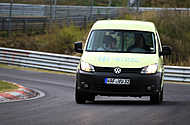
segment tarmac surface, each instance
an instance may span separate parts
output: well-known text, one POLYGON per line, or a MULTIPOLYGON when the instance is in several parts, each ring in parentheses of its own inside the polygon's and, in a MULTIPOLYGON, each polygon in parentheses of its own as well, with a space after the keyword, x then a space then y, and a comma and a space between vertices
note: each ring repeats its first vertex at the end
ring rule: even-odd
POLYGON ((17 83, 22 85, 28 88, 36 89, 41 91, 45 93, 44 97, 32 100, 23 101, 7 103, 0 103, 0 125, 189 125, 190 121, 190 85, 186 84, 170 84, 166 83, 164 93, 164 101, 162 105, 151 105, 148 98, 138 99, 140 98, 101 97, 96 97, 96 101, 94 103, 82 104, 76 104, 74 100, 74 91, 75 77, 66 75, 45 73, 29 71, 21 71, 10 69, 6 69, 0 68, 0 80, 4 80, 17 83))

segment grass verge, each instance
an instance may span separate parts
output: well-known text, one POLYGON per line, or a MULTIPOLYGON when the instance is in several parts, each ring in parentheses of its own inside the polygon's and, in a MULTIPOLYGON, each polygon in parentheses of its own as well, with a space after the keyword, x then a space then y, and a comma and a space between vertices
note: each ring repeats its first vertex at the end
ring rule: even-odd
POLYGON ((19 88, 17 86, 12 84, 8 82, 2 81, 0 81, 0 93, 3 92, 4 92, 16 89, 19 88))

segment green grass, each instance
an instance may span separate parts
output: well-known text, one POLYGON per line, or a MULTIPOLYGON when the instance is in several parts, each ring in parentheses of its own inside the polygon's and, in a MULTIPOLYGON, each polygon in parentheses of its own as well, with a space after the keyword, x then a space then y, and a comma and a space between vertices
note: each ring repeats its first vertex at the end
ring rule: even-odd
MULTIPOLYGON (((162 44, 170 45, 172 48, 172 55, 167 57, 165 61, 166 65, 167 65, 190 66, 190 29, 190 18, 189 13, 180 13, 176 11, 164 11, 160 12, 150 11, 138 13, 128 13, 124 10, 121 10, 120 15, 120 19, 130 19, 150 21, 154 22, 160 34, 162 44)), ((9 37, 0 33, 0 45, 1 47, 21 49, 39 51, 46 52, 63 54, 72 55, 79 55, 74 52, 74 42, 81 41, 85 42, 86 39, 91 26, 91 24, 87 24, 86 28, 82 27, 82 28, 72 25, 68 26, 65 25, 64 27, 56 25, 51 26, 46 32, 40 34, 36 33, 31 34, 27 33, 17 32, 13 32, 11 36, 9 37)))
POLYGON ((0 81, 0 92, 4 92, 16 89, 19 88, 15 85, 14 85, 11 83, 3 81, 0 81))
POLYGON ((3 47, 21 49, 30 50, 46 52, 55 53, 72 55, 74 52, 73 46, 74 42, 81 40, 85 40, 86 36, 86 34, 85 29, 79 29, 81 28, 73 25, 67 26, 62 27, 57 25, 52 25, 54 26, 49 27, 48 31, 44 33, 41 34, 35 33, 32 35, 27 34, 29 33, 16 32, 12 32, 12 34, 8 37, 1 35, 1 31, 0 34, 0 46, 3 47))

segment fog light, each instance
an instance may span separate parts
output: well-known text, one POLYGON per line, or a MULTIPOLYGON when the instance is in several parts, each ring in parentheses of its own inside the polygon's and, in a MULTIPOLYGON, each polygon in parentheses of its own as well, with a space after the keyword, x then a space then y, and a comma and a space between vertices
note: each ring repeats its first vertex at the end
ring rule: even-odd
POLYGON ((147 86, 147 90, 150 91, 152 90, 152 87, 151 86, 147 86))
POLYGON ((86 82, 80 82, 80 86, 83 87, 85 83, 86 82))
POLYGON ((88 88, 89 86, 87 83, 83 82, 81 82, 80 85, 82 88, 88 88))
POLYGON ((84 88, 88 88, 88 84, 84 84, 84 88))

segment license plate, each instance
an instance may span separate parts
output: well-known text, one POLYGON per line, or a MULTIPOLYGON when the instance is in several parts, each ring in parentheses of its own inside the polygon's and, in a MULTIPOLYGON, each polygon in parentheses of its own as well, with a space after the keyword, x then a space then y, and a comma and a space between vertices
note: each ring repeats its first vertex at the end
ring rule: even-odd
POLYGON ((125 79, 111 78, 105 78, 105 84, 117 84, 126 85, 130 85, 130 79, 125 79))

